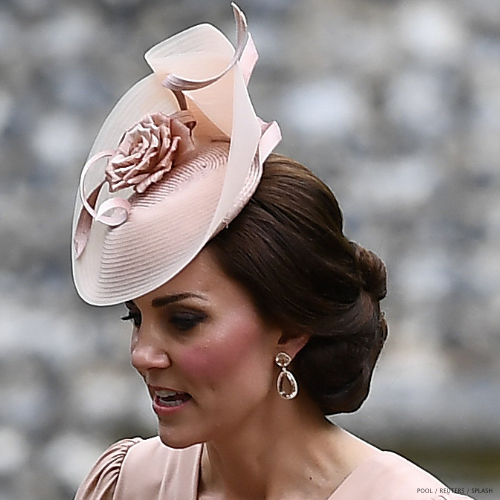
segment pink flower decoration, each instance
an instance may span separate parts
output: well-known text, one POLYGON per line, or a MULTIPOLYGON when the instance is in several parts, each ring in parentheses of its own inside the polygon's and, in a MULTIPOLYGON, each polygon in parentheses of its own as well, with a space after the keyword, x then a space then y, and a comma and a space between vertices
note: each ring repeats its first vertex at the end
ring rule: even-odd
POLYGON ((193 143, 191 137, 191 130, 194 125, 194 120, 191 114, 185 110, 168 116, 161 112, 147 115, 126 131, 116 150, 110 159, 105 169, 105 176, 112 192, 131 187, 138 193, 143 193, 150 185, 159 181, 172 167, 179 155, 183 155, 193 149, 193 143))

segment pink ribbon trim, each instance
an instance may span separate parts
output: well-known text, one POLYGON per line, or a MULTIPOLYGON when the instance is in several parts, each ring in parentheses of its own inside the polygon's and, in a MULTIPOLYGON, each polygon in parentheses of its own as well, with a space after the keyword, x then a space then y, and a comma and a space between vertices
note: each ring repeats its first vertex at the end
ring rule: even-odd
MULTIPOLYGON (((242 57, 249 40, 248 28, 246 19, 243 13, 235 3, 231 3, 237 28, 237 46, 233 56, 227 67, 223 71, 217 75, 203 80, 196 80, 188 79, 172 74, 167 75, 163 82, 163 86, 175 92, 197 90, 208 86, 218 81, 231 70, 242 57)), ((251 59, 247 59, 252 56, 249 53, 246 58, 249 69, 250 67, 249 77, 255 64, 256 60, 252 63, 251 59)), ((252 41, 250 51, 252 46, 255 56, 257 53, 252 41)))
POLYGON ((118 197, 110 198, 104 201, 99 207, 96 212, 95 207, 101 189, 106 181, 102 181, 92 192, 88 197, 84 190, 84 180, 87 173, 93 164, 103 158, 114 155, 116 151, 103 151, 90 158, 83 167, 80 179, 79 188, 79 194, 84 208, 82 209, 77 224, 74 239, 75 258, 78 259, 84 251, 89 237, 93 219, 109 226, 118 226, 124 223, 127 219, 131 210, 131 205, 128 200, 118 197))
POLYGON ((261 122, 262 132, 261 138, 258 145, 259 157, 260 162, 263 163, 265 160, 274 149, 281 140, 282 136, 280 128, 277 122, 275 121, 269 123, 261 122))
MULTIPOLYGON (((88 171, 93 164, 103 158, 112 156, 117 152, 113 151, 104 151, 95 155, 87 161, 82 171, 80 181, 79 189, 80 197, 85 208, 89 215, 95 220, 113 227, 123 224, 127 219, 130 212, 131 206, 128 200, 118 197, 105 200, 99 207, 97 212, 89 202, 89 198, 85 195, 84 188, 84 180, 88 171), (110 215, 105 215, 109 212, 113 213, 110 215)), ((94 191, 99 192, 104 183, 103 181, 94 191)))

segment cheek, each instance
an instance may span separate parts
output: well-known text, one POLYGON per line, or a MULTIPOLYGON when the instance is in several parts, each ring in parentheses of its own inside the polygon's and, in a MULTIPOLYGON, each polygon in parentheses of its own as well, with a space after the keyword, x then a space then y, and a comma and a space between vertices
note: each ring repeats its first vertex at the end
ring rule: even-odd
POLYGON ((198 379, 213 383, 223 380, 229 382, 231 381, 230 375, 237 376, 239 371, 248 373, 248 369, 255 369, 257 364, 262 362, 266 356, 265 341, 265 334, 254 323, 238 319, 218 328, 216 334, 207 336, 205 343, 185 351, 182 356, 182 365, 188 374, 198 379))

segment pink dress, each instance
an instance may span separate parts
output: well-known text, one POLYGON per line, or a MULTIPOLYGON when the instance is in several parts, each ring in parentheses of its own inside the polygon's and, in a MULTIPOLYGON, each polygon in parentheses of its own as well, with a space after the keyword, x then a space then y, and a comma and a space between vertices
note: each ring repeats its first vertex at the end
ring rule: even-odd
MULTIPOLYGON (((75 500, 196 500, 202 445, 197 445, 181 450, 167 448, 157 437, 145 440, 139 438, 123 440, 113 445, 102 455, 78 490, 75 500)), ((395 453, 381 451, 362 462, 344 481, 327 500, 465 500, 470 498, 449 492, 443 484, 429 474, 395 453)))

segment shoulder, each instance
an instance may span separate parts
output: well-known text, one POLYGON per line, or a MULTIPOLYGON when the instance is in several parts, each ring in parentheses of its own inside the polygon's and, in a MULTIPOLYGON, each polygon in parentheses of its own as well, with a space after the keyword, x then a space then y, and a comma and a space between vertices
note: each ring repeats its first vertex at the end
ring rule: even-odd
POLYGON ((201 450, 199 445, 180 450, 170 448, 162 444, 158 437, 144 440, 140 438, 125 439, 114 444, 104 452, 95 464, 77 492, 75 500, 117 500, 140 497, 157 498, 164 485, 175 485, 181 475, 185 486, 197 469, 198 458, 201 450))
POLYGON ((125 439, 118 442, 109 447, 99 458, 79 488, 76 495, 75 500, 105 500, 112 499, 118 478, 125 458, 130 449, 142 441, 139 437, 132 439, 125 439))
MULTIPOLYGON (((339 493, 343 488, 347 495, 346 498, 353 497, 358 495, 366 500, 377 500, 382 498, 386 500, 465 500, 469 498, 455 494, 436 478, 421 468, 396 453, 380 451, 366 460, 351 474, 340 488, 339 493)), ((331 500, 338 500, 334 496, 331 500)), ((339 500, 343 497, 339 496, 339 500)))

